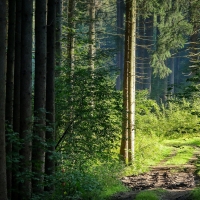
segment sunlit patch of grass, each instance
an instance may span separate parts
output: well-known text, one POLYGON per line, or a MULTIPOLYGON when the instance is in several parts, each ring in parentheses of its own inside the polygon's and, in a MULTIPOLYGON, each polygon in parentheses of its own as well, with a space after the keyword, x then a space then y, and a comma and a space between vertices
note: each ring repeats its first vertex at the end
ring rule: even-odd
POLYGON ((136 145, 135 154, 135 158, 132 165, 128 166, 124 169, 123 176, 133 175, 134 174, 135 175, 143 173, 149 171, 150 167, 158 164, 168 156, 170 155, 174 148, 170 146, 164 145, 161 143, 159 138, 155 136, 150 136, 144 135, 146 136, 139 136, 139 138, 136 138, 136 145))
POLYGON ((176 156, 175 156, 168 160, 165 164, 168 165, 182 165, 187 163, 193 155, 195 149, 193 147, 189 146, 180 146, 177 152, 176 156))
POLYGON ((196 146, 200 147, 200 137, 191 137, 191 135, 186 135, 177 139, 166 140, 165 139, 164 144, 172 146, 180 146, 185 145, 185 146, 187 145, 192 146, 196 146))

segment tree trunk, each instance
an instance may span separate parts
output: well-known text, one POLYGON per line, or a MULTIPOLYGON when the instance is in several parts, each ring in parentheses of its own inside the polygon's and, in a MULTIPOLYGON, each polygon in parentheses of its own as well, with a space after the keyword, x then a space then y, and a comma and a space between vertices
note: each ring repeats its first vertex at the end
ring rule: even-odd
POLYGON ((126 1, 126 22, 125 45, 125 56, 124 73, 124 77, 123 100, 124 111, 123 118, 123 122, 122 126, 123 126, 122 140, 120 152, 123 157, 125 160, 125 162, 129 163, 133 162, 134 156, 134 150, 135 120, 135 68, 136 60, 135 56, 136 44, 136 0, 126 1))
POLYGON ((75 54, 74 56, 75 50, 75 20, 74 22, 75 14, 75 6, 76 0, 69 0, 68 3, 67 17, 68 23, 68 28, 69 30, 67 36, 68 40, 67 49, 68 63, 70 71, 70 83, 71 95, 69 100, 71 105, 70 108, 70 120, 71 124, 70 128, 70 132, 73 133, 73 122, 74 114, 73 97, 73 91, 74 89, 73 84, 74 70, 75 54))
MULTIPOLYGON (((15 53, 14 55, 15 49, 15 4, 15 0, 9 0, 9 4, 8 11, 9 15, 8 22, 8 38, 7 57, 7 68, 6 87, 6 123, 9 128, 6 132, 7 135, 12 134, 13 126, 13 99, 14 79, 14 61, 15 53)), ((10 162, 8 163, 7 164, 7 182, 8 196, 9 200, 11 198, 12 180, 12 163, 10 162)), ((7 156, 9 156, 11 161, 12 159, 12 142, 8 140, 9 136, 6 141, 7 145, 6 146, 7 156)))
POLYGON ((152 72, 151 67, 149 63, 150 63, 149 54, 149 49, 150 51, 153 43, 153 16, 149 16, 145 21, 145 40, 144 44, 145 48, 145 54, 144 59, 145 57, 145 62, 144 69, 145 67, 144 83, 144 89, 147 89, 150 93, 151 91, 151 76, 152 72))
POLYGON ((33 0, 22 0, 22 29, 21 36, 22 34, 21 62, 21 75, 20 80, 21 78, 20 89, 20 102, 22 106, 20 108, 20 137, 24 143, 20 151, 21 158, 20 169, 21 173, 26 174, 24 178, 24 182, 20 184, 20 199, 29 199, 31 192, 31 179, 29 175, 31 172, 31 145, 32 123, 32 26, 33 4, 33 0))
MULTIPOLYGON (((15 58, 14 77, 14 93, 13 112, 13 130, 16 134, 20 132, 20 79, 21 59, 21 18, 22 4, 22 0, 17 0, 16 3, 16 17, 15 36, 15 49, 17 49, 17 51, 15 51, 15 58)), ((13 174, 12 179, 12 199, 17 200, 18 200, 18 197, 19 185, 17 181, 17 175, 19 168, 19 163, 18 159, 19 153, 19 145, 14 143, 12 145, 13 151, 12 149, 13 155, 13 160, 16 160, 15 164, 14 162, 15 167, 12 171, 13 174)))
MULTIPOLYGON (((56 65, 57 67, 61 67, 62 53, 62 47, 61 43, 62 35, 62 0, 57 0, 56 9, 56 65)), ((56 73, 57 75, 60 73, 56 73)))
POLYGON ((7 6, 6 4, 6 0, 0 0, 0 22, 1 20, 0 27, 0 64, 0 95, 0 144, 0 171, 0 200, 7 200, 7 190, 6 171, 6 157, 5 138, 5 106, 6 88, 6 84, 5 86, 6 80, 6 32, 7 28, 6 15, 7 6))
POLYGON ((126 6, 130 9, 131 14, 129 15, 131 16, 130 21, 131 22, 130 27, 130 34, 129 53, 130 57, 129 64, 129 71, 128 91, 128 128, 129 148, 128 146, 129 152, 129 161, 130 163, 133 162, 134 158, 134 149, 135 143, 134 145, 135 137, 135 91, 135 87, 136 73, 135 75, 136 69, 136 0, 132 0, 130 6, 126 6))
POLYGON ((119 70, 119 74, 116 81, 116 87, 119 91, 120 90, 122 89, 123 79, 123 70, 124 52, 123 47, 124 35, 123 31, 124 25, 124 1, 122 0, 117 0, 117 32, 118 36, 117 41, 117 57, 116 55, 117 69, 119 70))
MULTIPOLYGON (((55 169, 55 163, 54 158, 52 158, 53 153, 55 149, 54 145, 55 139, 55 49, 56 37, 55 33, 56 27, 56 0, 48 0, 48 5, 47 10, 48 8, 47 17, 47 64, 46 95, 46 110, 47 112, 46 117, 48 129, 48 131, 46 131, 46 140, 48 144, 48 148, 46 153, 45 162, 45 172, 47 175, 51 175, 54 173, 55 169)), ((52 190, 54 189, 53 184, 52 186, 46 187, 45 190, 52 190)))
POLYGON ((45 148, 44 144, 45 140, 45 136, 46 114, 46 0, 36 0, 35 19, 35 84, 34 107, 34 127, 33 144, 32 163, 33 170, 32 170, 35 175, 32 182, 33 192, 36 193, 43 193, 43 183, 44 179, 43 174, 44 174, 45 152, 45 148))

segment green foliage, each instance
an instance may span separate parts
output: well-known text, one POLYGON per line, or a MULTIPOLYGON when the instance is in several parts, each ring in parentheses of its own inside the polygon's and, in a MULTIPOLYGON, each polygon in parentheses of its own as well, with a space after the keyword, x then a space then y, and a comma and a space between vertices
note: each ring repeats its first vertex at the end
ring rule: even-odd
POLYGON ((75 69, 73 76, 73 84, 69 76, 64 75, 57 81, 58 87, 56 106, 57 113, 56 116, 58 124, 57 123, 58 136, 60 137, 64 136, 61 144, 58 148, 67 154, 73 160, 79 160, 80 156, 82 161, 86 160, 95 156, 103 157, 105 154, 109 155, 111 150, 116 146, 121 129, 121 94, 114 89, 114 82, 110 79, 106 70, 95 70, 92 75, 88 69, 75 69))
POLYGON ((146 199, 151 200, 159 200, 159 198, 155 192, 153 191, 143 191, 138 194, 137 195, 135 199, 138 200, 148 200, 146 199))
POLYGON ((192 200, 200 200, 200 188, 197 188, 195 189, 191 192, 192 200))
POLYGON ((163 78, 167 77, 172 71, 166 66, 166 60, 172 56, 172 51, 175 52, 184 47, 188 37, 192 32, 193 25, 189 23, 188 18, 188 13, 186 4, 183 0, 182 3, 178 0, 172 2, 170 1, 164 1, 159 3, 159 8, 156 12, 157 18, 154 23, 155 29, 158 27, 159 35, 153 36, 157 38, 156 39, 154 48, 151 53, 151 66, 153 67, 153 71, 154 75, 159 76, 157 77, 163 78))
POLYGON ((167 194, 167 191, 163 189, 155 189, 157 190, 147 191, 142 191, 139 193, 137 195, 135 199, 138 200, 148 200, 146 199, 151 200, 158 200, 162 199, 162 194, 163 196, 166 192, 167 194))

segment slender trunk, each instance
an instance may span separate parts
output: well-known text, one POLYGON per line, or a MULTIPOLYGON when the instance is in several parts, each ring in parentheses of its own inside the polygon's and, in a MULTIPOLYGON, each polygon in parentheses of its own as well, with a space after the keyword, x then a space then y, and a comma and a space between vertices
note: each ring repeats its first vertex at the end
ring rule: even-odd
POLYGON ((117 0, 117 32, 118 36, 117 41, 117 54, 116 58, 117 62, 117 67, 119 71, 119 76, 117 78, 116 83, 116 87, 119 91, 120 90, 122 89, 123 79, 123 59, 124 55, 123 46, 123 40, 124 33, 123 35, 124 21, 124 1, 122 0, 117 0))
POLYGON ((22 0, 22 30, 21 34, 22 38, 21 55, 21 74, 20 81, 21 79, 20 88, 20 102, 22 106, 20 108, 20 137, 24 143, 20 151, 21 159, 20 165, 20 169, 21 173, 26 172, 24 176, 24 182, 20 182, 20 199, 29 199, 31 192, 31 180, 30 176, 31 170, 31 146, 32 124, 32 26, 33 4, 33 0, 22 0))
MULTIPOLYGON (((12 134, 13 126, 13 99, 14 79, 14 72, 15 44, 15 0, 9 0, 9 10, 8 12, 9 16, 8 21, 9 19, 8 26, 8 38, 7 57, 7 67, 6 96, 6 123, 9 129, 6 132, 8 137, 6 142, 7 143, 6 148, 7 154, 10 158, 11 161, 12 159, 12 143, 8 138, 9 138, 9 134, 12 134)), ((10 162, 8 163, 7 164, 7 182, 8 196, 9 200, 11 198, 12 180, 12 163, 10 162)))
POLYGON ((148 53, 152 46, 153 42, 153 16, 148 17, 145 21, 145 40, 144 44, 145 48, 145 63, 144 68, 145 68, 144 72, 145 70, 144 83, 144 89, 148 89, 149 92, 151 92, 151 76, 152 72, 150 64, 149 66, 150 61, 149 57, 149 53, 148 53))
POLYGON ((131 11, 130 17, 131 15, 130 24, 130 34, 129 53, 130 57, 129 64, 129 70, 128 93, 128 131, 129 145, 128 143, 129 149, 129 161, 130 163, 133 162, 134 158, 134 153, 135 143, 134 145, 135 137, 135 91, 135 87, 136 73, 135 75, 136 69, 136 0, 132 0, 130 6, 127 6, 130 8, 131 6, 130 13, 131 11))
POLYGON ((67 49, 67 53, 69 65, 70 73, 70 85, 71 95, 69 101, 71 105, 70 108, 70 121, 71 125, 70 128, 70 132, 73 133, 73 122, 74 114, 73 97, 74 90, 73 81, 74 73, 75 51, 75 23, 74 19, 75 15, 75 6, 76 0, 69 0, 68 2, 68 6, 67 15, 68 25, 69 31, 67 35, 68 39, 67 49))
MULTIPOLYGON (((62 35, 62 0, 57 0, 56 9, 56 65, 57 67, 61 67, 62 53, 62 47, 61 43, 62 35)), ((57 75, 59 74, 58 72, 57 75)))
POLYGON ((7 200, 7 190, 6 171, 6 158, 5 139, 5 106, 6 88, 5 84, 6 80, 6 31, 7 27, 6 16, 7 5, 6 4, 6 0, 0 0, 0 22, 1 20, 0 27, 0 76, 0 124, 0 164, 0 200, 7 200))
POLYGON ((134 149, 135 127, 135 80, 136 74, 135 76, 136 52, 136 0, 126 1, 126 22, 125 45, 125 56, 124 77, 123 100, 124 111, 123 118, 123 127, 122 140, 120 152, 123 157, 127 163, 132 163, 134 159, 134 149))
POLYGON ((35 175, 32 182, 33 192, 36 193, 43 193, 43 183, 44 179, 43 175, 44 173, 45 153, 45 149, 44 145, 45 139, 46 112, 46 0, 36 0, 35 19, 35 80, 34 111, 34 127, 33 144, 32 163, 33 170, 32 170, 35 175))
MULTIPOLYGON (((17 0, 16 3, 16 17, 15 36, 15 49, 17 49, 17 51, 15 51, 15 58, 14 77, 14 93, 13 112, 13 130, 16 134, 20 132, 20 79, 21 59, 21 18, 22 4, 22 0, 17 0)), ((11 171, 13 172, 12 183, 12 199, 17 200, 18 200, 19 185, 17 181, 17 176, 19 169, 19 163, 18 159, 19 153, 19 146, 20 145, 13 143, 13 160, 15 160, 15 164, 14 162, 15 168, 11 171)))
POLYGON ((175 76, 175 70, 174 72, 175 68, 175 59, 177 58, 172 57, 170 60, 170 68, 172 72, 169 76, 169 85, 171 94, 174 94, 174 90, 175 76))
MULTIPOLYGON (((48 0, 48 5, 47 10, 48 8, 47 17, 47 67, 46 88, 46 110, 47 112, 46 117, 48 129, 48 131, 46 131, 46 140, 48 144, 48 148, 46 153, 45 162, 45 172, 47 175, 51 175, 54 173, 55 169, 55 162, 53 156, 53 152, 55 151, 55 147, 53 143, 55 142, 55 49, 56 37, 55 33, 56 25, 56 0, 48 0)), ((51 185, 53 186, 46 187, 45 190, 53 190, 55 186, 51 185)))

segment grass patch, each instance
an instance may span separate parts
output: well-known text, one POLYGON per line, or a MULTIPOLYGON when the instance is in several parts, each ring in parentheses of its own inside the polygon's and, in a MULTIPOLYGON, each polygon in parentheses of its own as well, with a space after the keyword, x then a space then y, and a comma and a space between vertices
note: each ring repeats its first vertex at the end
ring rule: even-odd
POLYGON ((148 200, 146 199, 151 200, 160 200, 160 199, 164 192, 165 193, 168 191, 161 189, 155 189, 157 190, 153 190, 143 191, 137 194, 136 198, 134 199, 137 200, 148 200))
POLYGON ((191 192, 192 196, 192 200, 200 200, 200 188, 197 188, 195 189, 191 192))
POLYGON ((192 146, 196 146, 200 147, 200 137, 194 137, 191 135, 186 135, 177 139, 167 140, 165 140, 163 144, 171 146, 184 146, 182 145, 187 146, 185 145, 192 146))
POLYGON ((143 173, 149 171, 150 167, 153 166, 157 165, 159 163, 168 156, 170 155, 173 150, 173 147, 165 145, 162 144, 159 137, 154 135, 155 136, 149 135, 151 136, 145 135, 138 135, 136 136, 135 159, 132 165, 125 167, 124 171, 121 176, 135 175, 143 173))
POLYGON ((168 165, 182 165, 187 163, 193 155, 194 151, 194 148, 190 146, 183 146, 179 147, 179 148, 177 152, 177 155, 168 160, 165 164, 168 165))

